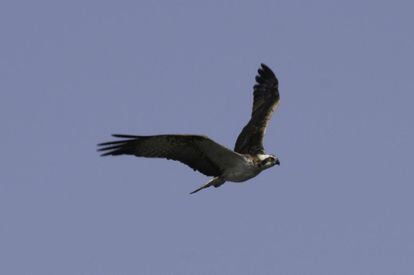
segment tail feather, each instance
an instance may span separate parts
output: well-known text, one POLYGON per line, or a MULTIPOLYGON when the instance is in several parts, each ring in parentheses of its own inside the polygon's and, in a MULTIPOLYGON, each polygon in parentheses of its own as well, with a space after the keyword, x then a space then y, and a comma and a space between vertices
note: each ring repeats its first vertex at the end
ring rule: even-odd
POLYGON ((224 182, 226 181, 219 177, 216 177, 212 179, 207 183, 201 186, 197 189, 191 192, 190 194, 193 194, 199 192, 201 190, 209 187, 212 186, 216 187, 216 188, 224 184, 224 182))
POLYGON ((209 187, 211 185, 206 184, 202 186, 195 190, 190 193, 191 194, 197 193, 197 192, 201 190, 209 187))

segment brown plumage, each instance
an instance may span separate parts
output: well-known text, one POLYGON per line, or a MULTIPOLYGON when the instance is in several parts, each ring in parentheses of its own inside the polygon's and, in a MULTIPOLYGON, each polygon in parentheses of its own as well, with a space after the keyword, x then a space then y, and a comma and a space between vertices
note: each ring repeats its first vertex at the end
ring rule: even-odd
POLYGON ((223 172, 219 165, 224 165, 227 159, 236 157, 236 153, 215 142, 207 137, 198 135, 165 135, 145 136, 125 135, 115 134, 112 136, 124 139, 122 140, 100 143, 98 151, 104 152, 100 156, 133 155, 138 157, 159 158, 164 158, 179 161, 202 173, 207 176, 219 176, 223 172), (219 155, 221 158, 217 159, 219 155))
POLYGON ((266 128, 273 112, 277 105, 280 98, 278 88, 278 81, 274 73, 265 65, 261 63, 261 69, 259 69, 256 78, 257 83, 254 87, 254 91, 253 93, 254 97, 251 118, 247 125, 243 129, 237 139, 234 150, 235 151, 242 154, 249 154, 253 155, 258 154, 264 154, 263 140, 266 128))

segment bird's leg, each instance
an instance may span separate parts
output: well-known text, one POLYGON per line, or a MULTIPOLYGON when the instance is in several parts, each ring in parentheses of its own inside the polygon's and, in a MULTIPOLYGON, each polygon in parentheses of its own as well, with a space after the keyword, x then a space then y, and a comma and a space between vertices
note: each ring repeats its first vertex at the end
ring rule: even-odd
POLYGON ((203 189, 207 188, 211 186, 218 187, 222 185, 222 184, 226 181, 219 177, 212 178, 209 182, 190 193, 191 194, 193 194, 203 189))

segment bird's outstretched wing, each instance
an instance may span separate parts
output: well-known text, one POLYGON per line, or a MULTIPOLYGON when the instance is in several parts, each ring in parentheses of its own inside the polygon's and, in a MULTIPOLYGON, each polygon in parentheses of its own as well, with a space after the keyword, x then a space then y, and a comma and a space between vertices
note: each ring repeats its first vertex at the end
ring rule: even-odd
POLYGON ((257 83, 254 86, 254 93, 253 91, 254 98, 251 119, 239 135, 236 142, 234 151, 243 154, 264 154, 263 139, 268 122, 270 120, 271 116, 279 101, 278 81, 275 75, 270 68, 268 68, 265 64, 261 64, 261 68, 258 70, 258 74, 255 79, 257 83))
POLYGON ((208 176, 220 176, 225 168, 229 167, 233 162, 243 157, 242 156, 217 143, 205 136, 193 135, 165 135, 145 136, 123 135, 115 134, 112 136, 123 139, 121 140, 106 142, 98 144, 99 148, 98 151, 102 151, 102 156, 114 155, 134 155, 139 157, 160 158, 164 158, 179 161, 208 176))

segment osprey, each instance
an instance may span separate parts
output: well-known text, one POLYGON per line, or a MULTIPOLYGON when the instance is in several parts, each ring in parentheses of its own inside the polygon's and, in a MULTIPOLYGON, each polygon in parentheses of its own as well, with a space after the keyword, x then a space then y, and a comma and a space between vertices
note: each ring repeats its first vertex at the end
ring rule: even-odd
POLYGON ((116 134, 111 135, 122 140, 100 143, 98 151, 103 152, 101 156, 134 155, 138 157, 163 158, 179 161, 207 176, 214 177, 209 181, 189 194, 195 193, 210 186, 219 187, 227 181, 234 182, 242 182, 254 177, 264 170, 280 164, 279 159, 274 155, 266 154, 263 145, 263 140, 266 128, 271 116, 279 101, 278 81, 272 70, 262 63, 255 78, 256 82, 253 88, 253 106, 250 120, 238 136, 234 150, 229 149, 217 143, 208 137, 199 135, 165 135, 143 136, 116 134))

